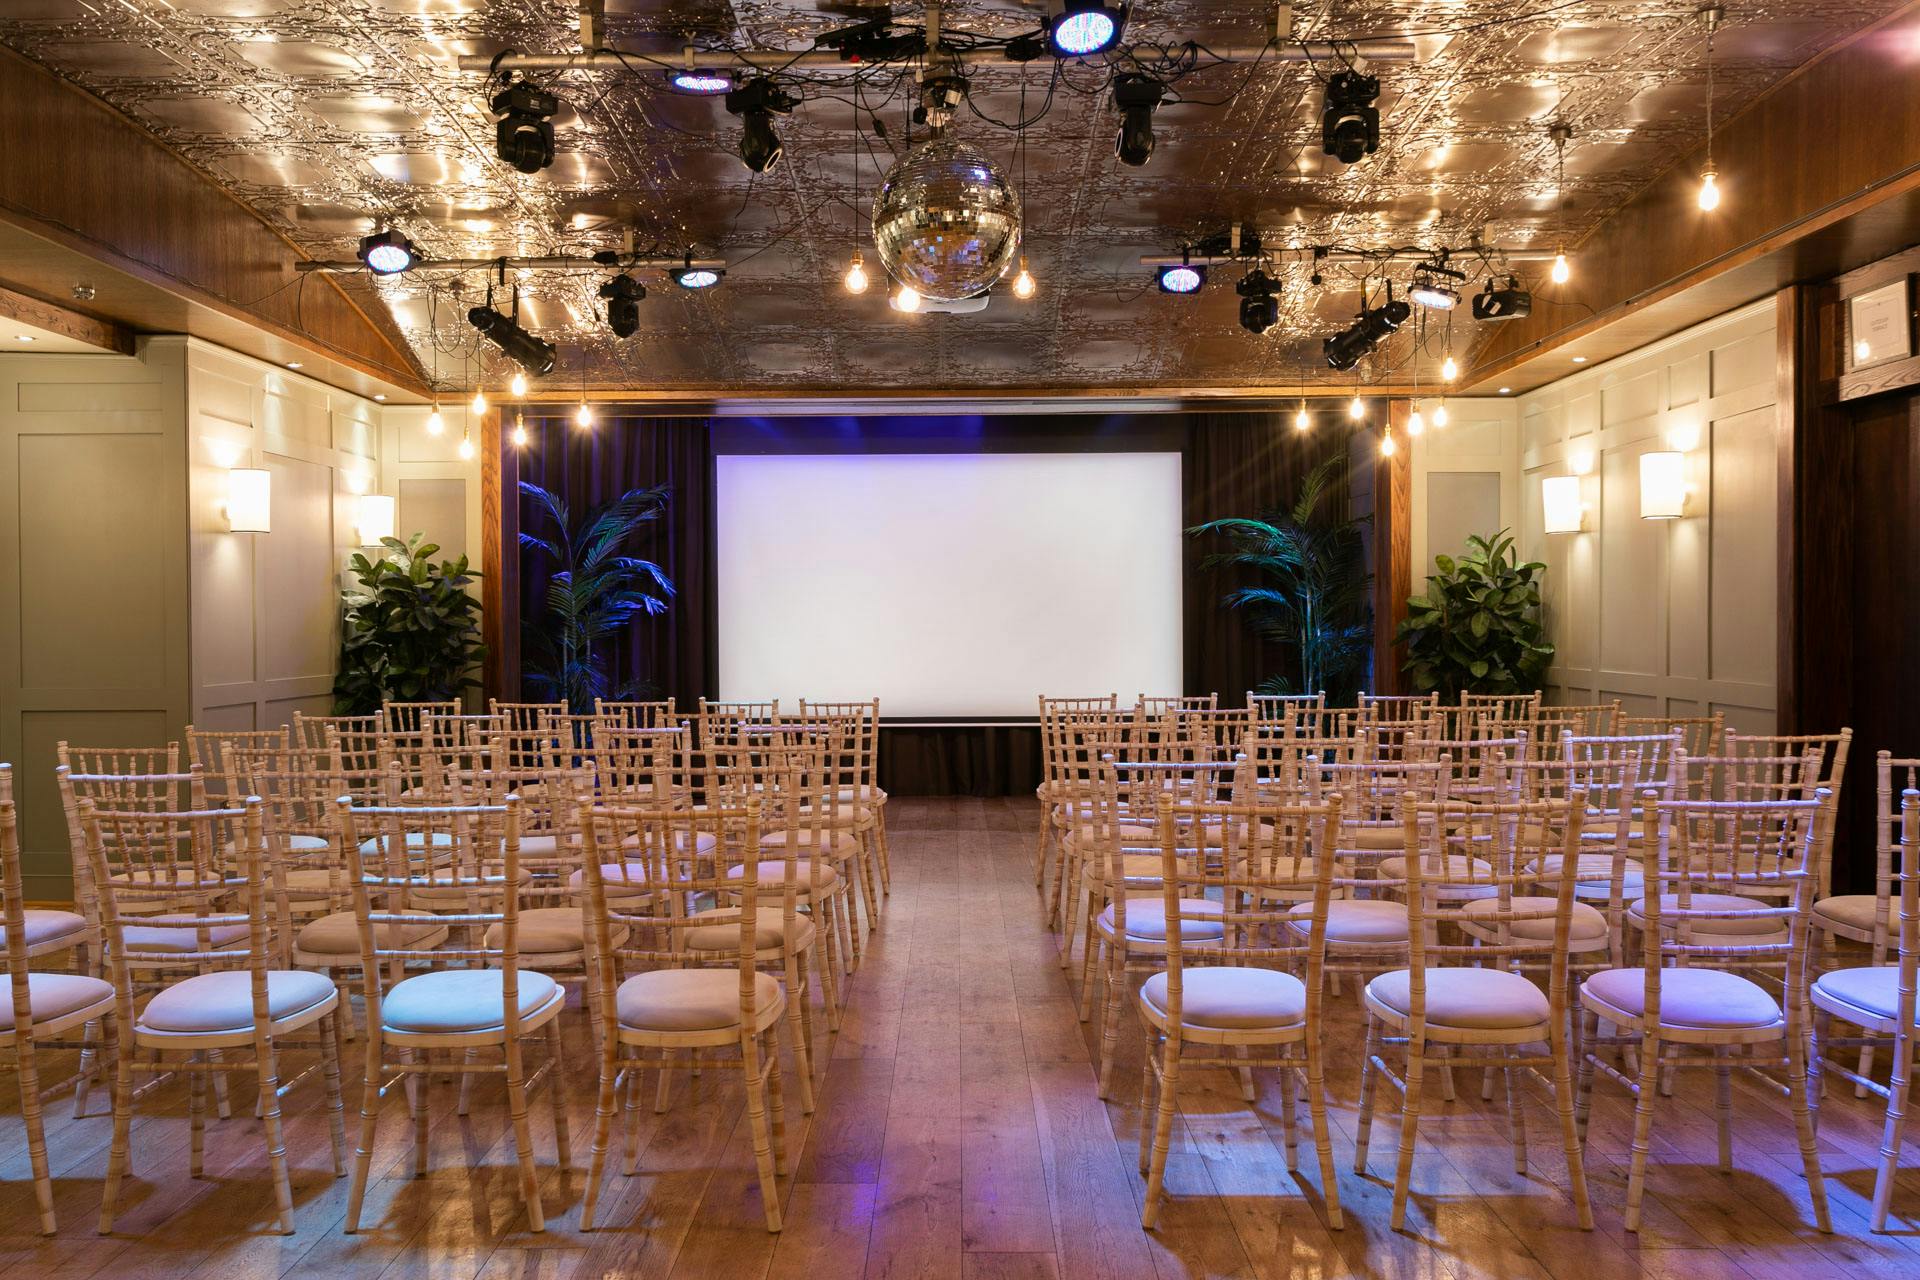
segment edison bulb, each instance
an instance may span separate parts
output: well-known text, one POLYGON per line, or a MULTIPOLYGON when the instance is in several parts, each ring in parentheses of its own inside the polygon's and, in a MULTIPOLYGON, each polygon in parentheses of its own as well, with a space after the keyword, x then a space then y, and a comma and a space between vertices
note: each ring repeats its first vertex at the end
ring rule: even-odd
POLYGON ((1311 418, 1303 404, 1294 417, 1293 424, 1296 430, 1303 431, 1308 430, 1311 425, 1311 418))
POLYGON ((595 420, 593 408, 589 403, 582 401, 579 405, 574 416, 576 426, 582 429, 587 429, 591 428, 595 420))
POLYGON ((458 447, 458 456, 463 460, 470 460, 474 457, 475 449, 470 436, 464 436, 458 447))
POLYGON ((510 386, 512 397, 521 398, 525 396, 528 389, 528 383, 524 372, 516 371, 511 379, 510 386))
POLYGON ((843 279, 845 289, 851 294, 863 294, 868 287, 869 278, 865 270, 862 254, 857 251, 853 255, 843 279))
POLYGON ((430 436, 440 436, 444 430, 444 419, 436 403, 425 421, 425 429, 430 436))
POLYGON ((1425 421, 1421 412, 1417 408, 1411 412, 1406 424, 1406 431, 1410 438, 1422 435, 1425 429, 1425 421))
POLYGON ((1566 284, 1570 277, 1570 267, 1565 252, 1558 252, 1554 260, 1551 269, 1551 279, 1555 284, 1566 284))
POLYGON ((1717 184, 1717 174, 1709 168, 1703 175, 1697 199, 1699 208, 1703 211, 1710 211, 1716 209, 1720 202, 1720 194, 1717 184))
POLYGON ((1383 434, 1379 450, 1380 455, 1384 457, 1392 457, 1397 451, 1397 446, 1395 440, 1390 430, 1383 434))
POLYGON ((1354 420, 1359 420, 1365 417, 1365 404, 1357 394, 1349 404, 1349 417, 1354 420))
POLYGON ((1443 381, 1452 382, 1457 378, 1459 370, 1457 362, 1450 351, 1444 360, 1440 371, 1443 381))
POLYGON ((511 439, 515 447, 525 448, 529 441, 529 436, 522 417, 517 416, 511 439))
POLYGON ((892 305, 896 310, 909 313, 916 312, 922 303, 921 295, 911 287, 902 285, 892 299, 892 305))
POLYGON ((1435 407, 1432 416, 1432 425, 1437 429, 1444 429, 1449 423, 1449 414, 1444 402, 1435 407))
POLYGON ((471 412, 476 415, 484 415, 488 409, 488 402, 483 391, 477 389, 470 404, 471 412))
POLYGON ((1024 300, 1032 297, 1038 285, 1028 269, 1024 255, 1020 262, 1020 268, 1012 283, 1012 288, 1016 297, 1024 300))

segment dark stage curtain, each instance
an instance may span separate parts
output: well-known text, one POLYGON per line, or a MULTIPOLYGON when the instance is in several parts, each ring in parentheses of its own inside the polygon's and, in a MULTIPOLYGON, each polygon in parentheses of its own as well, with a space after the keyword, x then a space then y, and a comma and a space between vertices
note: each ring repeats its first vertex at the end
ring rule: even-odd
MULTIPOLYGON (((1183 515, 1188 526, 1221 517, 1254 515, 1291 502, 1300 478, 1331 451, 1346 449, 1346 434, 1329 416, 1306 433, 1294 430, 1290 415, 1270 412, 1143 416, 1070 414, 948 421, 944 437, 928 419, 732 420, 638 417, 608 408, 592 431, 578 430, 568 414, 526 418, 532 441, 519 459, 520 477, 560 494, 576 515, 631 488, 665 484, 670 490, 665 517, 637 540, 633 553, 659 562, 676 584, 677 598, 664 618, 639 620, 613 653, 612 684, 636 681, 690 709, 717 690, 716 569, 714 554, 713 468, 717 430, 737 439, 818 448, 824 431, 850 447, 894 441, 891 447, 1004 448, 1059 450, 1128 447, 1181 449, 1183 466, 1183 515)), ((931 728, 889 727, 881 735, 880 783, 894 795, 986 795, 1029 794, 1040 779, 1041 759, 1036 728, 955 725, 931 728)), ((1187 544, 1183 593, 1185 693, 1218 692, 1227 706, 1276 671, 1278 658, 1219 602, 1226 590, 1252 580, 1242 571, 1199 569, 1217 539, 1190 538, 1187 544)), ((538 623, 548 573, 532 555, 521 557, 521 617, 538 623)), ((520 500, 521 528, 537 532, 535 512, 520 500)))

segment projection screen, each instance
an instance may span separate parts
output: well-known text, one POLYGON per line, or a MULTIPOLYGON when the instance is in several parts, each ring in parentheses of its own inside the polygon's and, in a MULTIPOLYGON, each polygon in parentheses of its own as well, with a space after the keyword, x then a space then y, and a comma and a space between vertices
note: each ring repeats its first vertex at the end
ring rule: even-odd
POLYGON ((717 458, 718 680, 724 700, 880 698, 885 718, 1032 718, 1038 697, 1179 692, 1181 682, 1181 461, 1179 453, 1065 453, 722 455, 717 458))

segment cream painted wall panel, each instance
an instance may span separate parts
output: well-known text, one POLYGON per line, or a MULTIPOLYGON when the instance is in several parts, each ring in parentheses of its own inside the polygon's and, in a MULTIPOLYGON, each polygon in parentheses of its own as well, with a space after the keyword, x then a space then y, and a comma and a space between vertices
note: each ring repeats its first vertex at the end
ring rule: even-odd
POLYGON ((22 845, 29 874, 41 879, 70 877, 68 835, 55 772, 58 743, 64 740, 77 747, 127 747, 161 745, 179 738, 180 730, 167 708, 129 708, 110 711, 82 710, 33 710, 20 716, 21 761, 32 761, 45 767, 26 768, 16 763, 15 781, 20 800, 22 845))
POLYGON ((1603 425, 1613 426, 1649 416, 1659 410, 1660 380, 1655 370, 1648 370, 1635 376, 1623 378, 1619 382, 1605 388, 1602 393, 1603 425))
POLYGON ((1733 391, 1768 383, 1774 376, 1774 362, 1776 358, 1776 337, 1770 328, 1764 332, 1750 333, 1715 347, 1711 354, 1711 393, 1717 397, 1733 391))
POLYGON ((310 677, 331 679, 336 667, 338 614, 331 469, 317 464, 270 454, 265 461, 273 478, 275 513, 273 532, 257 537, 255 589, 266 605, 259 609, 260 679, 269 682, 310 677))
MULTIPOLYGON (((97 414, 118 413, 163 414, 168 411, 164 387, 156 383, 113 380, 97 381, 20 382, 12 399, 22 414, 97 414)), ((36 357, 14 354, 7 357, 10 361, 20 361, 22 370, 26 361, 56 357, 36 357)), ((95 357, 73 357, 82 360, 95 357)))
MULTIPOLYGON (((1519 422, 1512 400, 1472 398, 1446 401, 1450 422, 1444 429, 1431 427, 1410 442, 1412 473, 1410 525, 1413 588, 1422 592, 1436 554, 1451 554, 1463 548, 1466 533, 1491 534, 1520 521, 1517 465, 1519 422), (1450 485, 1474 495, 1464 508, 1445 492, 1450 485)), ((1440 400, 1419 401, 1419 410, 1430 423, 1440 400)))
POLYGON ((1665 665, 1666 572, 1663 531, 1639 519, 1638 451, 1610 451, 1602 458, 1599 542, 1600 563, 1598 609, 1600 644, 1597 662, 1602 671, 1659 674, 1665 665))
POLYGON ((441 545, 440 557, 455 558, 464 554, 477 561, 478 546, 467 546, 467 483, 462 479, 400 479, 398 490, 396 535, 404 540, 418 533, 441 545))
POLYGON ((1715 422, 1712 428, 1712 588, 1710 676, 1719 679, 1773 686, 1776 679, 1777 647, 1774 641, 1777 590, 1776 523, 1777 462, 1772 411, 1758 410, 1715 422))

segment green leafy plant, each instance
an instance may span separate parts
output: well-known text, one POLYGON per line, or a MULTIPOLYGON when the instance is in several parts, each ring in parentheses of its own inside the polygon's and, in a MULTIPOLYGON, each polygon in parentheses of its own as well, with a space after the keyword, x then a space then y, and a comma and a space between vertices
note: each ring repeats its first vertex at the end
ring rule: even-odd
POLYGON ((1238 566, 1254 569, 1263 582, 1229 590, 1222 603, 1244 613, 1256 634, 1280 647, 1287 668, 1261 684, 1261 692, 1326 692, 1337 706, 1352 702, 1362 682, 1371 650, 1372 612, 1369 595, 1372 579, 1365 566, 1365 518, 1353 519, 1335 499, 1343 497, 1347 460, 1342 453, 1326 459, 1303 478, 1292 505, 1252 518, 1219 519, 1189 529, 1190 534, 1221 533, 1229 540, 1230 549, 1207 556, 1202 568, 1238 566))
POLYGON ((1538 578, 1546 566, 1539 562, 1516 563, 1513 539, 1504 529, 1490 539, 1472 535, 1467 553, 1459 558, 1437 555, 1427 594, 1409 598, 1409 617, 1399 625, 1396 640, 1408 646, 1404 667, 1417 693, 1439 692, 1446 701, 1457 701, 1460 693, 1528 693, 1539 689, 1556 650, 1545 638, 1538 578))
POLYGON ((528 620, 523 632, 524 678, 531 691, 543 699, 566 702, 574 714, 591 714, 596 697, 625 696, 633 687, 609 691, 604 643, 638 616, 664 613, 675 588, 660 566, 624 553, 629 541, 666 509, 666 486, 632 490, 586 513, 576 525, 562 499, 540 486, 523 482, 519 488, 553 529, 547 537, 522 531, 519 545, 546 558, 551 567, 542 618, 528 620))
POLYGON ((381 540, 387 554, 373 559, 357 551, 348 563, 357 586, 343 591, 342 655, 334 687, 335 714, 356 715, 378 712, 383 699, 441 701, 458 698, 463 690, 479 685, 471 673, 486 650, 479 640, 479 601, 466 590, 478 576, 465 557, 433 564, 432 558, 441 548, 417 533, 405 542, 391 537, 381 540))

